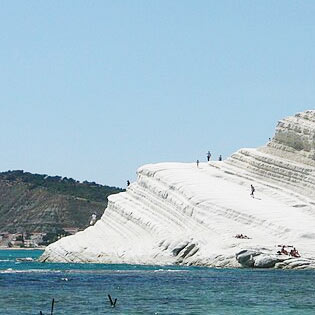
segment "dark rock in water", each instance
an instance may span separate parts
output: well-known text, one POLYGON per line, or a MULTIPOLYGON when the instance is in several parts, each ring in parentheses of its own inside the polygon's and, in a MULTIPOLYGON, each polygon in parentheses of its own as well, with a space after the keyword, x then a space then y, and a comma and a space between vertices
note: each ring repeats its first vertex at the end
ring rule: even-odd
POLYGON ((295 258, 291 256, 287 255, 277 255, 266 252, 251 250, 243 250, 236 254, 236 259, 243 267, 258 268, 267 268, 290 269, 299 269, 314 268, 315 261, 307 258, 295 258))
POLYGON ((259 268, 272 268, 276 265, 275 264, 283 260, 280 256, 272 255, 258 251, 252 250, 242 250, 242 251, 236 254, 236 258, 239 263, 244 267, 259 268))
POLYGON ((278 261, 279 263, 279 260, 275 255, 261 254, 256 257, 255 258, 254 267, 257 268, 273 268, 278 261))
POLYGON ((235 255, 237 260, 242 266, 247 267, 254 267, 254 257, 261 254, 260 252, 252 250, 243 250, 235 255))

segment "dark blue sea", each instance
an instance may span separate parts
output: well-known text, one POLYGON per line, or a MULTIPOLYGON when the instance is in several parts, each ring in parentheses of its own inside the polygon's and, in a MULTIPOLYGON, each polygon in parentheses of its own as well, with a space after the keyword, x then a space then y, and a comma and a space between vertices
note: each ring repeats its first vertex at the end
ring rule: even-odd
POLYGON ((0 314, 8 315, 37 314, 51 314, 51 300, 55 300, 53 314, 66 314, 70 315, 85 314, 315 314, 315 271, 250 270, 246 269, 221 269, 190 267, 125 265, 39 263, 35 261, 25 262, 18 259, 29 257, 36 259, 42 252, 38 250, 0 250, 0 314), (117 299, 116 308, 111 308, 107 294, 117 299))

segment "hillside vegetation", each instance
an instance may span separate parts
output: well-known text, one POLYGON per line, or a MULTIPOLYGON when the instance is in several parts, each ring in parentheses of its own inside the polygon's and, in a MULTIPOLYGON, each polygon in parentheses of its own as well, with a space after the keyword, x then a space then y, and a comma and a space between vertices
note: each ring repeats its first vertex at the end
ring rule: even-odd
POLYGON ((80 182, 73 179, 65 177, 34 174, 20 170, 0 172, 0 231, 6 231, 11 233, 22 232, 42 232, 46 233, 65 228, 77 228, 81 229, 87 226, 92 213, 96 213, 99 219, 107 205, 107 198, 109 195, 121 192, 123 189, 101 185, 94 182, 80 182))

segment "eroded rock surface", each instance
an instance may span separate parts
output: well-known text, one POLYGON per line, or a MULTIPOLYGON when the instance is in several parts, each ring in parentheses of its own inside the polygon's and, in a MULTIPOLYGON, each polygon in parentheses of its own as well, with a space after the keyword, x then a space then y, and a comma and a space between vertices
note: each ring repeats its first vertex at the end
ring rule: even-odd
POLYGON ((160 264, 178 264, 223 267, 290 268, 314 268, 315 242, 315 111, 311 110, 281 120, 278 124, 274 138, 264 146, 257 149, 241 149, 225 161, 219 162, 200 163, 199 168, 193 163, 165 163, 146 165, 138 169, 138 177, 136 182, 131 184, 125 192, 109 197, 109 203, 101 219, 93 226, 73 236, 64 238, 48 247, 42 257, 42 261, 160 264), (293 258, 286 255, 276 255, 281 244, 295 246, 303 258, 293 258), (255 199, 250 196, 250 184, 256 186, 255 199), (249 238, 234 238, 239 232, 249 238))

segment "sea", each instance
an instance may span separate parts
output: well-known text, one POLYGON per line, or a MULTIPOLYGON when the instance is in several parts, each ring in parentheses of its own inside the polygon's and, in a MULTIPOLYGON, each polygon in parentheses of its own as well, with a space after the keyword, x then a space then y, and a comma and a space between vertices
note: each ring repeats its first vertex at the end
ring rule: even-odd
POLYGON ((66 314, 70 315, 89 314, 234 314, 315 314, 315 271, 251 269, 219 269, 199 267, 127 265, 40 263, 35 260, 43 253, 39 250, 0 250, 0 315, 41 314, 66 314), (108 294, 113 300, 117 299, 115 307, 111 306, 108 294))

